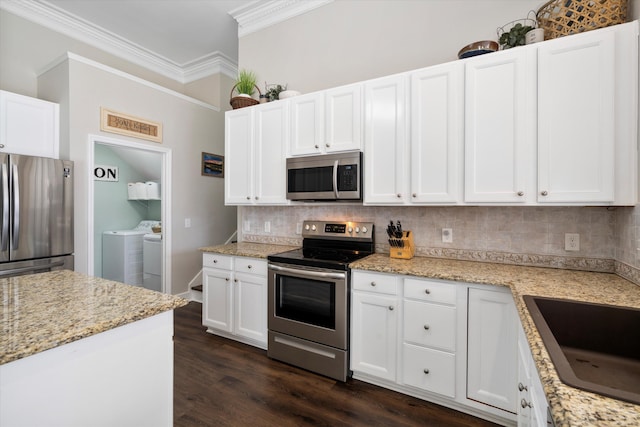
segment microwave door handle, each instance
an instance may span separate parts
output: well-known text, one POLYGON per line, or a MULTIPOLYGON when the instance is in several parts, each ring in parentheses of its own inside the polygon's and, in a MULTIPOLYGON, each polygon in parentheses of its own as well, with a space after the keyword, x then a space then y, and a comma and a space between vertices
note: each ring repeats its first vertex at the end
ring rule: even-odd
POLYGON ((2 191, 2 234, 0 240, 0 250, 3 251, 7 250, 8 246, 9 226, 9 182, 8 177, 7 166, 4 162, 1 169, 2 191))
POLYGON ((338 187, 338 165, 339 161, 337 159, 334 163, 333 172, 333 185, 334 195, 337 200, 339 198, 338 187))
POLYGON ((19 176, 17 166, 16 164, 12 164, 12 174, 13 196, 13 223, 12 246, 12 250, 17 250, 19 247, 20 218, 20 203, 19 176))

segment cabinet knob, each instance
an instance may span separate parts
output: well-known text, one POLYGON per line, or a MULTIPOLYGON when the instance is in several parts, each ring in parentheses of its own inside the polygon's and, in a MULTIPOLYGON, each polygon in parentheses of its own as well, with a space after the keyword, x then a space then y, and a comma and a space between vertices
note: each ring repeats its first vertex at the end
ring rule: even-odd
POLYGON ((546 191, 542 191, 540 194, 543 196, 547 196, 548 194, 548 192, 546 191))
POLYGON ((417 197, 417 194, 416 193, 412 193, 412 197, 415 198, 417 197))
POLYGON ((238 281, 238 279, 234 279, 234 282, 237 283, 238 281))
POLYGON ((249 200, 251 199, 250 196, 246 196, 246 199, 249 200))
POLYGON ((528 387, 523 385, 520 381, 518 384, 518 390, 522 392, 523 391, 528 391, 528 387))
POLYGON ((375 282, 371 282, 371 286, 374 287, 376 286, 376 283, 375 282))
POLYGON ((227 278, 225 278, 225 281, 229 281, 230 280, 227 276, 227 278))
POLYGON ((255 196, 255 200, 258 200, 260 198, 257 196, 255 196))
POLYGON ((248 265, 248 269, 251 269, 252 267, 252 265, 248 265))
POLYGON ((219 261, 215 259, 213 261, 214 265, 215 264, 219 261))
POLYGON ((517 195, 521 197, 524 196, 524 192, 523 191, 519 191, 518 190, 517 195))
POLYGON ((329 145, 331 144, 327 143, 326 142, 325 147, 329 148, 331 146, 329 145))
POLYGON ((524 398, 522 399, 521 400, 521 407, 523 408, 527 408, 527 407, 531 408, 534 406, 529 402, 527 402, 524 398))
POLYGON ((0 149, 5 148, 5 145, 4 144, 0 144, 0 149))
POLYGON ((319 145, 316 144, 315 147, 317 150, 319 147, 319 145))
POLYGON ((430 326, 429 325, 425 325, 423 326, 425 330, 429 330, 430 328, 430 326))
POLYGON ((425 369, 427 368, 423 369, 424 374, 428 374, 430 373, 429 369, 425 369))
POLYGON ((395 310, 394 309, 394 306, 390 306, 387 308, 391 311, 395 310))
POLYGON ((401 198, 402 196, 399 192, 397 195, 397 198, 401 198))
POLYGON ((430 294, 430 290, 429 289, 425 289, 425 294, 428 294, 426 295, 430 294))

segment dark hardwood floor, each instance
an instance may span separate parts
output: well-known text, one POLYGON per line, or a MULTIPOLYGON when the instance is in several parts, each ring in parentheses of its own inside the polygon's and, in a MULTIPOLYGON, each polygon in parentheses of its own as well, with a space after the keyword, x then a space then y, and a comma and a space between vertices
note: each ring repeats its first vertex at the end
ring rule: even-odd
POLYGON ((267 358, 265 351, 206 333, 201 323, 201 304, 192 302, 186 306, 175 310, 174 426, 276 426, 280 427, 297 426, 494 426, 495 424, 446 408, 352 379, 344 383, 329 379, 267 358))

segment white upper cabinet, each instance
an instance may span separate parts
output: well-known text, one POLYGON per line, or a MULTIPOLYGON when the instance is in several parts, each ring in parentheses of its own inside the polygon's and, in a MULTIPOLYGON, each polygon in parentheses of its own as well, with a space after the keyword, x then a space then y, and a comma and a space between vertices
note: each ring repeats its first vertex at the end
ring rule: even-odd
POLYGON ((341 151, 362 150, 362 84, 356 84, 328 90, 325 93, 325 140, 324 149, 327 153, 341 151))
POLYGON ((365 131, 364 154, 364 204, 402 204, 407 196, 408 169, 407 136, 407 74, 401 74, 370 81, 365 83, 365 131))
POLYGON ((261 105, 254 108, 243 108, 227 112, 225 116, 225 204, 230 205, 255 204, 286 204, 286 144, 288 140, 288 104, 284 102, 274 102, 261 105))
POLYGON ((461 61, 428 68, 411 73, 411 123, 410 180, 411 190, 410 201, 415 204, 426 203, 456 203, 461 201, 462 193, 462 183, 464 118, 464 65, 461 61))
POLYGON ((294 156, 298 155, 321 154, 324 144, 324 97, 322 91, 310 94, 297 96, 290 99, 291 119, 291 124, 290 155, 294 156))
POLYGON ((615 197, 615 181, 614 177, 616 140, 615 123, 615 33, 610 32, 589 32, 578 37, 564 38, 541 44, 538 50, 539 71, 538 86, 538 201, 542 203, 549 202, 613 202, 615 197))
POLYGON ((533 187, 532 169, 534 165, 536 86, 535 63, 535 50, 523 47, 477 57, 466 62, 465 85, 465 202, 522 203, 533 197, 533 187))
POLYGON ((59 158, 59 104, 0 90, 0 152, 54 158, 59 158))
POLYGON ((291 129, 292 135, 289 152, 291 156, 311 155, 344 151, 361 150, 362 146, 362 84, 356 84, 291 98, 291 129))

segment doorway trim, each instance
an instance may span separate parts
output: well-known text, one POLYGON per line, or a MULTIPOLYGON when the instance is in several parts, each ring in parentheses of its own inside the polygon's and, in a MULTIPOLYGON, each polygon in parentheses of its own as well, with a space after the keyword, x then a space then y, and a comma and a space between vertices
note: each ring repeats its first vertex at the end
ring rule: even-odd
POLYGON ((171 277, 172 268, 171 255, 171 227, 166 225, 172 224, 171 213, 171 165, 172 149, 125 140, 117 139, 94 134, 88 134, 87 173, 89 181, 87 195, 87 217, 88 221, 87 228, 87 245, 88 275, 93 276, 95 272, 94 247, 94 181, 93 172, 95 160, 95 148, 96 144, 107 145, 153 152, 161 155, 161 182, 160 186, 161 196, 161 216, 163 224, 162 231, 162 257, 163 261, 162 288, 164 293, 172 294, 171 277))

